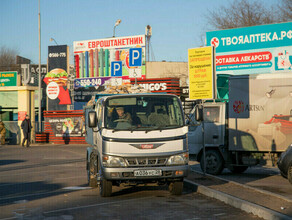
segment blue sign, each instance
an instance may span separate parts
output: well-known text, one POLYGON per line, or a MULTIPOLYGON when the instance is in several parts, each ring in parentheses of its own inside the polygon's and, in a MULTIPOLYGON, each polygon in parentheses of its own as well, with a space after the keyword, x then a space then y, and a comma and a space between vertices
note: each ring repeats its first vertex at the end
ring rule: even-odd
POLYGON ((114 61, 112 62, 111 63, 111 76, 113 77, 117 77, 122 76, 122 61, 114 61))
POLYGON ((216 53, 245 50, 250 50, 266 48, 271 48, 288 46, 292 46, 292 22, 288 22, 286 23, 272 24, 240 28, 224 30, 209 32, 206 33, 207 46, 216 46, 216 53))
POLYGON ((235 75, 252 74, 280 73, 283 72, 292 72, 292 22, 288 22, 286 23, 263 25, 217 31, 215 31, 206 33, 207 46, 214 46, 216 49, 216 72, 222 74, 231 74, 235 75))
POLYGON ((132 67, 142 66, 142 48, 130 48, 129 51, 129 66, 132 67))

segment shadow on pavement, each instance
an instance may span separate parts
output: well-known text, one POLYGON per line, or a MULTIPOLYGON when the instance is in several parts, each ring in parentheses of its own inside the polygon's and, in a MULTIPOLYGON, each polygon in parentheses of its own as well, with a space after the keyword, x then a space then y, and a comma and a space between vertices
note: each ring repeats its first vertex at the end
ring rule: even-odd
MULTIPOLYGON (((43 198, 50 197, 56 195, 63 194, 65 190, 62 190, 63 185, 61 184, 51 184, 43 181, 39 181, 37 182, 15 183, 5 183, 5 182, 0 184, 0 206, 1 206, 13 203, 17 203, 17 201, 25 200, 29 201, 43 198)), ((66 190, 67 193, 71 191, 66 190)))
POLYGON ((26 161, 24 160, 0 160, 0 166, 12 164, 17 163, 21 163, 26 161))

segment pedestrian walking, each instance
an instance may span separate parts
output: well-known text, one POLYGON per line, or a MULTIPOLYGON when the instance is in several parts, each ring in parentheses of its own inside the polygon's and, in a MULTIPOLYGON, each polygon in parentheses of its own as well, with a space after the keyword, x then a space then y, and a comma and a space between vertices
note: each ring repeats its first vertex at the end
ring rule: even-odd
POLYGON ((22 127, 24 137, 22 143, 22 147, 24 147, 24 144, 26 140, 26 147, 29 147, 30 141, 31 131, 32 127, 31 122, 29 116, 30 115, 26 115, 26 116, 21 125, 21 129, 22 127))
POLYGON ((1 119, 0 120, 0 141, 1 145, 5 145, 5 141, 6 131, 5 126, 1 119))

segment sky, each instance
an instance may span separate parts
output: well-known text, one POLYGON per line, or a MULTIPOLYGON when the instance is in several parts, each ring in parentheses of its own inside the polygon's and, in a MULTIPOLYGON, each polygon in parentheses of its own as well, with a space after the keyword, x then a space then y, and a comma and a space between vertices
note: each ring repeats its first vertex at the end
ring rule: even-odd
MULTIPOLYGON (((145 26, 150 25, 152 29, 150 61, 187 61, 187 52, 188 48, 194 48, 202 46, 204 41, 205 32, 212 30, 208 26, 205 18, 209 10, 212 11, 221 6, 225 6, 235 0, 142 0, 40 0, 41 28, 41 60, 42 64, 46 64, 48 55, 48 46, 56 45, 54 41, 49 41, 52 37, 60 45, 68 45, 70 52, 70 64, 73 64, 73 41, 78 41, 108 38, 113 36, 113 28, 117 18, 122 20, 120 25, 116 27, 115 36, 119 37, 139 35, 145 35, 145 26)), ((39 64, 38 12, 39 14, 39 0, 0 0, 0 47, 4 46, 17 51, 18 55, 29 59, 35 64, 39 64)), ((258 0, 266 4, 272 4, 277 3, 277 0, 258 0)))

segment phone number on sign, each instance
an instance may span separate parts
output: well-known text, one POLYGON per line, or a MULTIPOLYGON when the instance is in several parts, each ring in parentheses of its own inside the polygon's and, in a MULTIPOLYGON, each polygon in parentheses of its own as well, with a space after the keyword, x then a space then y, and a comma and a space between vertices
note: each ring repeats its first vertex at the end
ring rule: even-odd
POLYGON ((83 79, 75 81, 75 85, 78 87, 85 87, 94 86, 98 86, 102 85, 102 80, 100 79, 83 79))
POLYGON ((62 52, 58 53, 49 53, 49 57, 51 58, 58 57, 66 57, 66 53, 65 52, 62 52))

